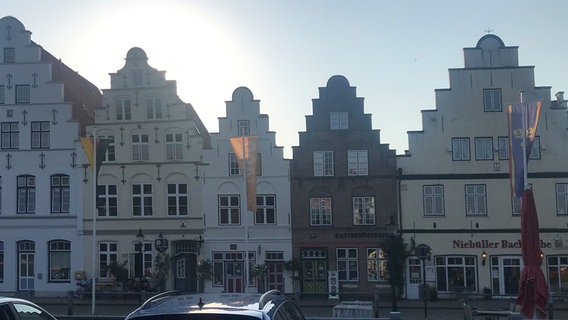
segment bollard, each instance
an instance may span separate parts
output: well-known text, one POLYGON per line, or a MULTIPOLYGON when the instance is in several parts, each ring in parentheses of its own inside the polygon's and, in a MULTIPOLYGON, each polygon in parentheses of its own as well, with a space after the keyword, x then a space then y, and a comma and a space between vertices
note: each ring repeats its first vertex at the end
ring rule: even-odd
POLYGON ((73 291, 69 290, 67 294, 67 315, 73 315, 73 291))
POLYGON ((373 307, 373 314, 374 318, 379 318, 379 294, 378 289, 375 289, 374 294, 373 307))
POLYGON ((399 320, 401 319, 401 315, 400 312, 390 312, 390 319, 393 320, 399 320))

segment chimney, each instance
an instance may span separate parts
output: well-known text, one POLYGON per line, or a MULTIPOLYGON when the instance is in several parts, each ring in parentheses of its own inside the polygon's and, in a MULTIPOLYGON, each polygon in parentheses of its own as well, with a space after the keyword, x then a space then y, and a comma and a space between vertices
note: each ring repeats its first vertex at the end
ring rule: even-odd
POLYGON ((557 101, 561 103, 563 100, 564 102, 564 92, 562 91, 560 91, 556 93, 555 96, 557 100, 557 101))

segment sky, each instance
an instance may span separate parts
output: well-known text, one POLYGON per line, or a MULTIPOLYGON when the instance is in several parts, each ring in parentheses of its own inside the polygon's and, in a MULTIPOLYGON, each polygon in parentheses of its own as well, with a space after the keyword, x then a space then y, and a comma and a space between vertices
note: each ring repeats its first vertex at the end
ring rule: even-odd
POLYGON ((275 132, 277 145, 284 147, 284 157, 292 158, 291 147, 299 144, 298 132, 305 131, 305 116, 312 114, 312 100, 319 97, 318 87, 324 87, 332 75, 344 75, 365 101, 365 112, 372 115, 373 128, 381 131, 381 142, 402 155, 408 147, 407 131, 422 130, 421 110, 436 108, 434 89, 449 88, 448 68, 463 68, 463 47, 474 47, 480 38, 489 32, 499 36, 507 46, 519 46, 519 65, 535 67, 536 86, 550 86, 552 95, 568 89, 568 43, 568 0, 534 0, 414 0, 154 0, 20 0, 3 3, 0 16, 10 15, 21 21, 32 34, 32 40, 101 89, 110 88, 110 74, 122 68, 129 48, 140 47, 145 51, 152 67, 165 72, 167 80, 176 80, 179 98, 193 106, 209 132, 218 132, 218 118, 226 116, 226 104, 235 89, 242 86, 248 87, 260 104, 260 112, 268 115, 270 130, 275 132))

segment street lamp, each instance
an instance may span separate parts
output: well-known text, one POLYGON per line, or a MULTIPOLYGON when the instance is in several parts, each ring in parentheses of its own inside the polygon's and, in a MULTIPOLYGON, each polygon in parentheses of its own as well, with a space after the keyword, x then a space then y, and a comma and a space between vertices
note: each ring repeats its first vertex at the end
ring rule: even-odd
POLYGON ((427 294, 426 279, 425 260, 429 258, 430 256, 431 249, 428 245, 424 244, 420 244, 415 248, 416 254, 416 255, 422 262, 423 277, 422 278, 423 291, 424 307, 424 319, 427 320, 427 294))
POLYGON ((145 237, 142 232, 141 228, 140 228, 137 235, 136 235, 138 250, 139 255, 140 259, 140 277, 139 281, 140 297, 140 303, 142 300, 142 288, 144 272, 143 254, 144 246, 144 239, 145 237))

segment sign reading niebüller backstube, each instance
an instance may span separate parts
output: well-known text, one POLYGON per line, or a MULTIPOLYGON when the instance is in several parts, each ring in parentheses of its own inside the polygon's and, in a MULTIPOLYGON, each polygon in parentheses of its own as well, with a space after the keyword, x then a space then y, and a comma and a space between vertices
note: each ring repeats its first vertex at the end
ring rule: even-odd
MULTIPOLYGON (((521 239, 515 241, 505 240, 494 241, 484 240, 476 240, 478 241, 470 240, 452 240, 452 248, 467 249, 469 248, 474 249, 483 249, 500 248, 504 249, 515 248, 521 248, 521 239)), ((552 248, 553 246, 551 242, 540 240, 540 248, 552 248)))

